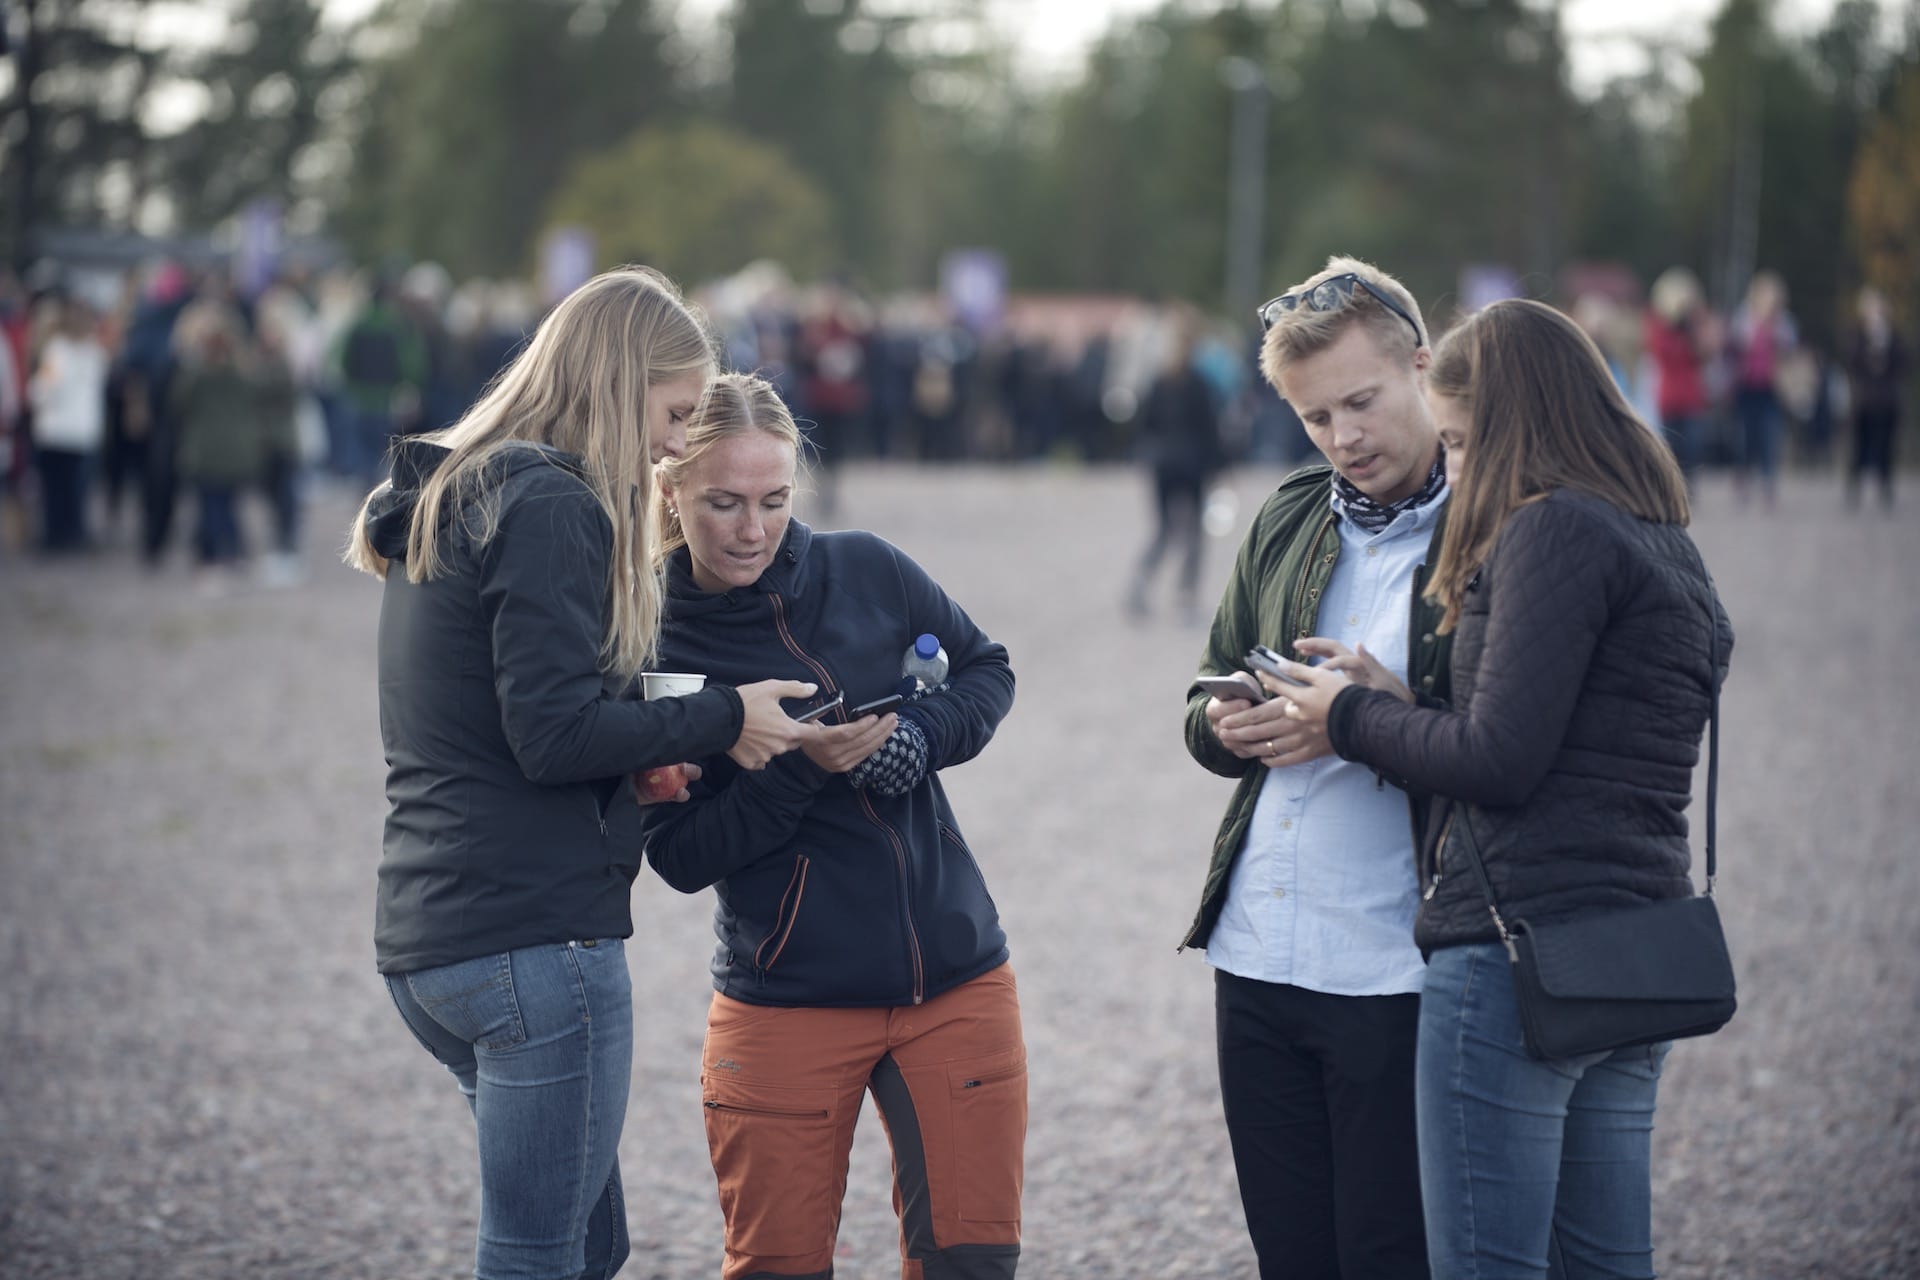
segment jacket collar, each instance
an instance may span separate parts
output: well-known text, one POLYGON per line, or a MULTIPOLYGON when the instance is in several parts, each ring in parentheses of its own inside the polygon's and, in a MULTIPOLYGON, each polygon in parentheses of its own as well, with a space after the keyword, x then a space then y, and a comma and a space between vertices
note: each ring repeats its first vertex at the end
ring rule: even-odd
POLYGON ((777 594, 798 599, 806 594, 811 579, 809 554, 814 535, 810 527, 795 518, 789 522, 780 547, 769 566, 752 585, 720 592, 707 592, 697 585, 692 576, 690 550, 684 545, 674 550, 666 559, 666 589, 673 611, 684 618, 717 612, 766 594, 777 594))

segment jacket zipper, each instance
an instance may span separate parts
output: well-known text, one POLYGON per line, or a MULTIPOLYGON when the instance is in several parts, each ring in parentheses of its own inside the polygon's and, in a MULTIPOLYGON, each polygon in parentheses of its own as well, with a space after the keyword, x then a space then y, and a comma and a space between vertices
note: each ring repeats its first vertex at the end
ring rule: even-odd
MULTIPOLYGON (((912 978, 912 1002, 917 1005, 924 1001, 924 972, 922 955, 914 924, 911 882, 903 843, 897 831, 878 816, 865 792, 856 792, 861 808, 868 819, 886 834, 894 851, 900 879, 904 921, 907 933, 908 956, 912 978)), ((777 593, 768 593, 774 623, 785 647, 800 661, 818 676, 823 693, 832 692, 836 687, 828 669, 804 651, 794 638, 787 624, 783 598, 777 593)))
POLYGON ((810 863, 805 855, 796 855, 796 865, 788 886, 781 899, 773 928, 756 951, 753 965, 762 980, 779 958, 796 924, 810 863), (774 947, 773 954, 762 963, 761 957, 771 943, 774 947))
POLYGON ((1457 811, 1451 805, 1436 842, 1422 895, 1423 900, 1429 901, 1433 899, 1442 880, 1441 865, 1444 847, 1449 835, 1457 811))
MULTIPOLYGON (((1312 629, 1304 625, 1310 606, 1313 612, 1316 627, 1319 602, 1316 597, 1309 606, 1309 592, 1316 565, 1320 558, 1320 549, 1329 530, 1333 529, 1336 518, 1330 511, 1311 543, 1312 549, 1298 585, 1294 606, 1294 629, 1302 635, 1310 634, 1312 629)), ((1297 637, 1282 637, 1283 642, 1290 647, 1297 637)))
POLYGON ((878 816, 866 791, 855 792, 865 816, 886 834, 895 854, 902 891, 904 922, 906 926, 909 958, 913 979, 912 1001, 916 1006, 924 1001, 924 976, 922 955, 914 923, 912 889, 904 843, 895 829, 878 816))
POLYGON ((829 695, 838 689, 827 668, 804 651, 793 637, 787 625, 783 599, 776 593, 769 593, 768 598, 770 602, 775 627, 785 647, 817 676, 821 694, 829 695))

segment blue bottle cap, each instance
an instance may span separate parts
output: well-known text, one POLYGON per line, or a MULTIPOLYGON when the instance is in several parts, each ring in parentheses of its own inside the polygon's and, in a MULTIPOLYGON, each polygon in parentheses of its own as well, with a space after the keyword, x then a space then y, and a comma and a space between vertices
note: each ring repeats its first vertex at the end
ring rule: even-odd
POLYGON ((916 637, 914 644, 914 651, 917 657, 923 660, 930 660, 937 655, 941 647, 938 637, 931 633, 924 633, 916 637))

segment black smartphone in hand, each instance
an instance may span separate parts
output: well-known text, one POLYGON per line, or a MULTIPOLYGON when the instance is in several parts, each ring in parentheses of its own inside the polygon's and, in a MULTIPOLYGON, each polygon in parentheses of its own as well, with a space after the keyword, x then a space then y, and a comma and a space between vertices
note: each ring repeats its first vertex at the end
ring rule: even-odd
POLYGON ((832 697, 794 717, 796 723, 809 723, 817 720, 826 714, 844 703, 844 691, 838 691, 832 697))
POLYGON ((853 707, 848 713, 848 719, 856 719, 868 715, 883 715, 894 710, 905 702, 904 696, 896 693, 853 707))

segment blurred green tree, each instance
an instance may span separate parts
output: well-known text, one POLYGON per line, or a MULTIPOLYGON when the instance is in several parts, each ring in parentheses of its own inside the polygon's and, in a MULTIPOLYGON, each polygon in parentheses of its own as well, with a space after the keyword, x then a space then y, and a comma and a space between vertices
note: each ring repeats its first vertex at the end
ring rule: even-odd
POLYGON ((343 85, 355 65, 340 34, 321 27, 321 6, 314 0, 247 0, 217 47, 181 58, 179 71, 204 88, 207 108, 192 125, 163 143, 168 185, 175 195, 179 220, 186 226, 209 227, 260 195, 278 197, 290 204, 313 193, 315 176, 306 159, 327 123, 323 105, 343 85))
POLYGON ((1857 157, 1847 191, 1853 245, 1858 253, 1863 278, 1885 293, 1906 333, 1911 335, 1920 315, 1920 61, 1909 60, 1902 68, 1885 109, 1868 130, 1857 157))
POLYGON ((580 157, 610 147, 640 127, 669 118, 683 107, 679 66, 669 54, 663 20, 651 0, 587 0, 581 4, 499 2, 495 0, 389 0, 373 21, 373 36, 394 49, 371 66, 337 223, 355 249, 367 258, 398 254, 437 260, 458 274, 515 272, 527 268, 534 235, 562 179, 580 157))
POLYGON ((53 225, 124 227, 133 223, 154 181, 153 140, 148 118, 154 91, 163 81, 165 56, 157 44, 142 39, 138 31, 149 5, 98 0, 21 0, 13 9, 9 87, 0 102, 0 173, 7 175, 9 216, 3 229, 8 259, 22 267, 34 256, 33 229, 53 225))
POLYGON ((1844 280, 1834 249, 1844 222, 1852 118, 1861 113, 1854 84, 1839 90, 1835 80, 1861 61, 1857 6, 1842 4, 1826 33, 1826 45, 1809 52, 1787 45, 1777 33, 1770 0, 1729 0, 1712 22, 1708 44, 1697 62, 1701 87, 1687 109, 1677 170, 1683 253, 1701 267, 1715 300, 1723 307, 1736 306, 1753 272, 1764 267, 1782 274, 1804 334, 1818 346, 1830 346, 1834 332, 1835 300, 1844 280))
POLYGON ((833 265, 830 204, 818 187, 773 148, 711 122, 644 129, 613 149, 584 158, 575 166, 547 209, 545 226, 581 226, 593 234, 600 267, 642 261, 690 283, 732 272, 755 258, 773 258, 804 279, 833 265))

